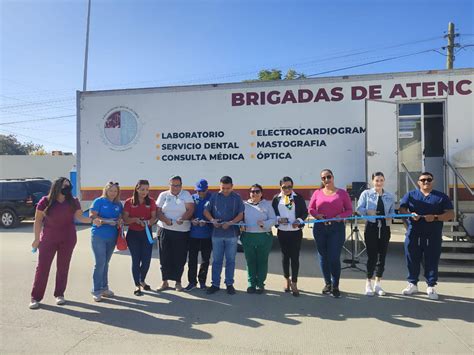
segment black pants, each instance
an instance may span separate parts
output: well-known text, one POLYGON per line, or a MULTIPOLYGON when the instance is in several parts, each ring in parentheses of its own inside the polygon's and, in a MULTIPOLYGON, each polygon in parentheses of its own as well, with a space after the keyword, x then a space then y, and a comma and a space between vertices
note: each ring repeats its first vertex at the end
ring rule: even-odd
POLYGON ((379 228, 376 223, 367 223, 365 229, 364 236, 368 258, 367 265, 367 278, 370 279, 374 276, 374 270, 376 277, 382 277, 384 271, 386 255, 391 234, 389 226, 381 227, 379 232, 379 228))
POLYGON ((302 230, 292 231, 286 231, 278 230, 277 234, 281 249, 282 255, 282 262, 284 277, 289 279, 290 275, 290 262, 291 264, 291 280, 296 283, 298 278, 299 266, 299 257, 302 239, 302 230))
POLYGON ((151 259, 152 253, 152 246, 149 242, 145 230, 141 231, 135 231, 129 229, 127 233, 126 238, 127 243, 132 259, 132 273, 135 285, 139 286, 141 282, 145 283, 145 279, 150 266, 151 259))
POLYGON ((197 277, 200 284, 205 284, 206 282, 209 267, 212 248, 212 242, 211 238, 189 238, 188 249, 188 279, 189 283, 197 284, 197 277), (197 274, 198 256, 200 250, 201 252, 201 263, 199 269, 199 274, 197 274))
POLYGON ((184 270, 184 266, 186 262, 188 246, 188 240, 189 232, 179 232, 166 229, 162 229, 159 238, 160 242, 159 247, 159 251, 162 275, 162 280, 164 281, 173 280, 177 282, 181 282, 181 278, 184 270))

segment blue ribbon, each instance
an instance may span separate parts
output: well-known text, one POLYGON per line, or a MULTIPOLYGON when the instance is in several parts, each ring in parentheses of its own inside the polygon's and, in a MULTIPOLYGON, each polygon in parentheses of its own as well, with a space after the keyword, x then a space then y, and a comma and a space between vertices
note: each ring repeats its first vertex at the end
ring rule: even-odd
POLYGON ((308 221, 304 221, 303 224, 310 224, 323 223, 335 221, 337 222, 341 222, 344 220, 351 220, 368 219, 366 220, 373 219, 398 218, 408 218, 413 217, 413 214, 389 214, 391 215, 386 215, 380 216, 382 215, 372 216, 367 215, 363 216, 353 216, 341 218, 321 219, 315 219, 308 221))
MULTIPOLYGON (((362 219, 368 219, 366 220, 374 219, 397 218, 409 218, 415 216, 412 214, 392 214, 388 215, 383 215, 371 216, 367 215, 363 216, 355 216, 335 218, 325 219, 314 219, 309 221, 305 221, 299 224, 312 224, 332 222, 340 222, 348 220, 354 220, 356 221, 362 219)), ((258 225, 254 224, 247 224, 239 222, 240 223, 234 223, 230 225, 237 226, 248 226, 254 227, 258 225)), ((212 222, 202 220, 201 222, 209 223, 212 224, 212 222)), ((218 223, 222 224, 225 222, 220 222, 218 223)), ((420 218, 424 216, 419 215, 420 218)))
POLYGON ((155 242, 155 240, 153 238, 151 233, 147 222, 145 222, 145 229, 148 240, 150 244, 154 244, 155 242))

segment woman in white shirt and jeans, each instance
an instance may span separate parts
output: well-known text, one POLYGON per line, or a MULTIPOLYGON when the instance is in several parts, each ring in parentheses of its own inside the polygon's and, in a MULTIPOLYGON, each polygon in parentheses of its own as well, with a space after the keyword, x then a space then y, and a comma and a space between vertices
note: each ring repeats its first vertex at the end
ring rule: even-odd
MULTIPOLYGON (((390 228, 390 219, 381 218, 377 219, 367 219, 364 235, 368 258, 367 265, 367 278, 365 295, 370 296, 376 294, 380 296, 386 295, 381 285, 381 280, 383 275, 385 264, 385 260, 391 235, 390 228), (375 271, 375 285, 371 284, 375 271)), ((390 215, 394 213, 395 197, 384 189, 385 178, 383 172, 377 172, 372 175, 373 188, 364 191, 361 195, 358 201, 357 212, 363 216, 390 215)))
POLYGON ((176 282, 175 291, 182 291, 181 279, 186 261, 189 232, 191 227, 190 221, 193 215, 194 209, 194 203, 190 193, 182 189, 182 180, 180 176, 174 176, 169 179, 170 190, 162 192, 159 196, 156 203, 157 207, 158 224, 161 229, 159 233, 159 247, 162 276, 163 283, 157 291, 162 291, 169 288, 168 280, 173 280, 176 282))

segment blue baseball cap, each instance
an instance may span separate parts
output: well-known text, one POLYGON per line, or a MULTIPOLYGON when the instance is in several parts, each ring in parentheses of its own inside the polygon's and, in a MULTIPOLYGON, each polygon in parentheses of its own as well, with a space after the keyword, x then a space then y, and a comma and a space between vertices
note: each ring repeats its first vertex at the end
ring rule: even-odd
POLYGON ((207 180, 203 179, 201 179, 196 183, 195 188, 196 191, 206 191, 208 188, 208 184, 207 180))

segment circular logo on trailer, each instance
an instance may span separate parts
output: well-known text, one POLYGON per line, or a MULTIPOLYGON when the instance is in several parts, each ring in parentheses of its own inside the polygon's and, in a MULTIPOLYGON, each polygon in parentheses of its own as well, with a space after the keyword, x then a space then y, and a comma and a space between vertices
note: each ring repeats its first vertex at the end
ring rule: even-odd
POLYGON ((102 124, 102 132, 105 143, 115 150, 124 150, 129 148, 135 144, 139 135, 140 129, 141 128, 138 115, 131 109, 123 107, 116 107, 108 112, 104 117, 102 124))

